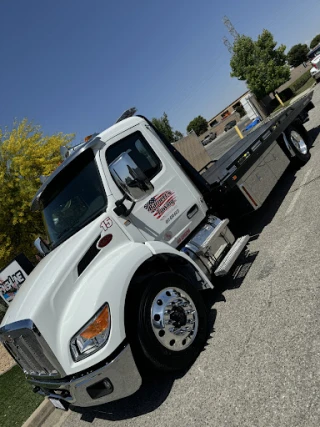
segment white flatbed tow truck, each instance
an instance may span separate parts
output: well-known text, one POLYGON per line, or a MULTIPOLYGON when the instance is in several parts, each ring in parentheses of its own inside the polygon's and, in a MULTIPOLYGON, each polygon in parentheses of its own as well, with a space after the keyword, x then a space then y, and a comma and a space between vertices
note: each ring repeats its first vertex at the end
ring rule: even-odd
POLYGON ((48 397, 55 406, 64 409, 70 404, 78 406, 92 406, 123 398, 137 391, 141 384, 141 366, 167 371, 186 369, 195 361, 206 342, 208 334, 207 310, 201 295, 202 290, 214 288, 217 277, 228 273, 247 244, 249 236, 236 237, 230 232, 228 215, 238 215, 260 208, 291 161, 302 166, 310 157, 306 132, 303 126, 313 105, 310 94, 250 134, 200 174, 159 133, 147 119, 141 116, 123 117, 114 125, 75 148, 52 175, 46 179, 32 201, 32 209, 42 211, 50 245, 38 238, 36 244, 43 258, 24 283, 7 311, 0 328, 0 340, 21 367, 34 391, 48 397))

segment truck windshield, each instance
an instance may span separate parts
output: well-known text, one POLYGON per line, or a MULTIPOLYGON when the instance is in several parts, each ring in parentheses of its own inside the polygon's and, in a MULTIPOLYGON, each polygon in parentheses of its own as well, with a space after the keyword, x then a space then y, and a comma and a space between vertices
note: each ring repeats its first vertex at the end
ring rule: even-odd
POLYGON ((41 196, 42 210, 47 232, 50 242, 50 247, 53 248, 57 246, 90 222, 106 210, 107 200, 92 150, 88 150, 81 154, 64 169, 59 174, 56 178, 51 181, 41 196))

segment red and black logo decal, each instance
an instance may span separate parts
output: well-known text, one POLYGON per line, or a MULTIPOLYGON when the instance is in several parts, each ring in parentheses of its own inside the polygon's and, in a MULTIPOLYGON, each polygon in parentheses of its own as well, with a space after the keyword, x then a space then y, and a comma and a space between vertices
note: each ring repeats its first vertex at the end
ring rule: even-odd
POLYGON ((149 212, 153 214, 156 219, 158 219, 162 218, 165 213, 176 204, 176 197, 174 192, 170 190, 166 190, 160 194, 153 197, 144 205, 144 208, 149 212))

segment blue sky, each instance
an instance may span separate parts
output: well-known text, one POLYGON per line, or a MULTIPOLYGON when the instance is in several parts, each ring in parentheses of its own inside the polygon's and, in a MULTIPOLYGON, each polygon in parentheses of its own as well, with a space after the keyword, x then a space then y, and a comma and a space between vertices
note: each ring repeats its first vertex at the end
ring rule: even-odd
POLYGON ((224 2, 201 0, 123 1, 91 0, 17 0, 13 1, 2 1, 0 5, 1 74, 0 85, 1 102, 0 111, 0 127, 10 126, 14 118, 26 117, 43 127, 45 133, 64 132, 75 132, 78 140, 90 133, 102 130, 112 124, 125 109, 135 105, 140 113, 150 118, 160 117, 165 110, 173 127, 184 132, 189 121, 200 114, 209 119, 246 90, 243 83, 230 77, 229 54, 222 42, 224 34, 230 38, 222 22, 223 15, 228 15, 238 32, 256 38, 263 28, 269 29, 279 43, 285 43, 289 49, 293 44, 309 41, 319 32, 320 0, 308 0, 296 2, 289 0, 231 0, 224 2))

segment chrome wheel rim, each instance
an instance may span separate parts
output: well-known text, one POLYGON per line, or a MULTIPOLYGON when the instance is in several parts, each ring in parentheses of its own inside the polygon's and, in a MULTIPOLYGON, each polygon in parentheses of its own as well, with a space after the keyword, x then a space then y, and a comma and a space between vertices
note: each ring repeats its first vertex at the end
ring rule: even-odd
POLYGON ((306 143, 305 143, 300 134, 295 131, 291 131, 291 140, 296 149, 302 154, 304 155, 307 154, 308 150, 306 143))
POLYGON ((197 334, 199 323, 198 313, 194 303, 189 295, 184 291, 178 288, 165 288, 158 293, 152 302, 151 311, 151 324, 153 332, 160 343, 166 348, 172 351, 180 351, 184 350, 190 346, 194 340, 197 334))

